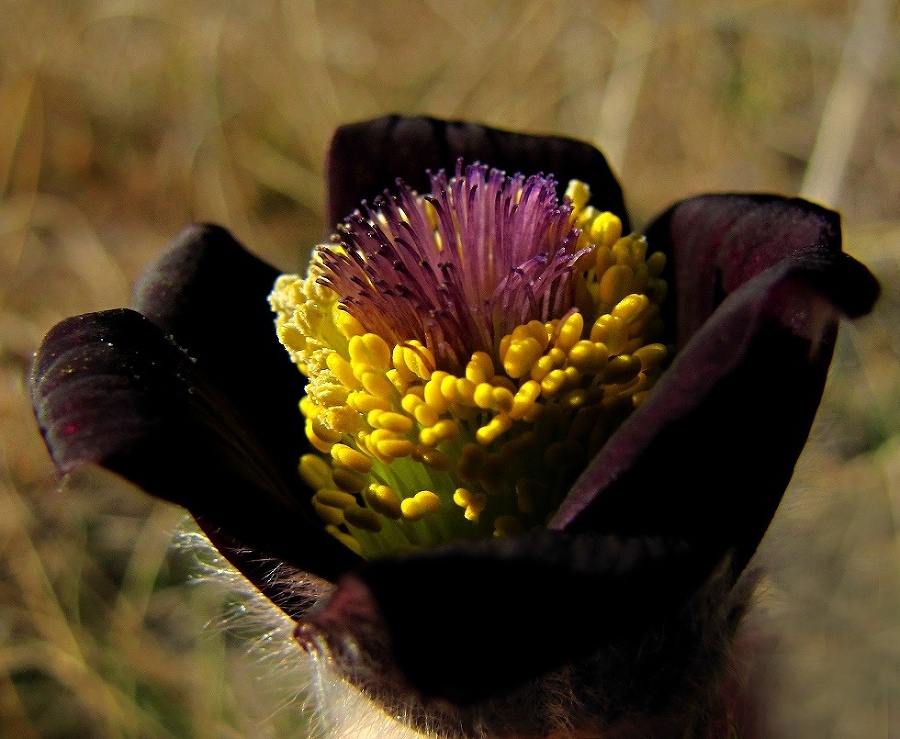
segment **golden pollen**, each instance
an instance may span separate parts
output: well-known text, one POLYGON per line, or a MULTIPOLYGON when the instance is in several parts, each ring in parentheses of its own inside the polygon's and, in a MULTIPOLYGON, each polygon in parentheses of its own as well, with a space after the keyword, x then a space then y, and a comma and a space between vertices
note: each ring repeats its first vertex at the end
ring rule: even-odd
POLYGON ((661 342, 660 305, 666 294, 663 254, 649 253, 643 236, 623 235, 620 218, 588 206, 588 185, 573 180, 560 206, 549 178, 510 178, 485 168, 470 168, 450 180, 437 178, 434 194, 423 197, 404 189, 396 200, 348 219, 337 242, 315 248, 308 276, 283 275, 270 296, 279 339, 309 381, 300 408, 313 451, 299 458, 299 475, 314 492, 311 503, 328 531, 363 557, 372 558, 461 539, 513 535, 545 526, 582 468, 630 412, 644 399, 666 366, 670 351, 661 342), (360 270, 352 295, 339 293, 337 271, 351 262, 360 270), (518 234, 520 216, 540 224, 538 233, 518 234), (474 227, 477 218, 501 218, 494 231, 474 227), (518 253, 508 244, 526 241, 531 251, 518 253), (507 210, 488 208, 487 203, 509 203, 507 210), (524 289, 533 291, 524 302, 516 302, 524 289), (389 266, 383 264, 385 253, 397 255, 389 266), (418 261, 404 261, 412 249, 418 261), (426 311, 423 301, 439 301, 426 311))

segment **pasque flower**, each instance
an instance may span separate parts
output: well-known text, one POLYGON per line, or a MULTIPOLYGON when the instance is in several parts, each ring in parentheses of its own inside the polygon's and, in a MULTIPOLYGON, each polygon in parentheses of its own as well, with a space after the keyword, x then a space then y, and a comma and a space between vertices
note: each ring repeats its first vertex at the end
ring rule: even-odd
POLYGON ((869 311, 879 291, 869 271, 842 252, 838 214, 806 201, 759 194, 704 195, 678 202, 633 236, 620 189, 600 152, 583 143, 422 118, 392 117, 341 127, 330 150, 328 224, 338 224, 333 241, 316 248, 308 276, 280 276, 217 226, 192 226, 141 276, 131 308, 77 316, 53 327, 36 355, 31 393, 40 428, 60 473, 94 462, 125 476, 150 493, 185 506, 223 555, 296 623, 299 642, 405 723, 454 736, 726 736, 734 709, 723 689, 731 641, 754 581, 743 574, 774 514, 808 434, 823 389, 840 315, 856 317, 869 311))

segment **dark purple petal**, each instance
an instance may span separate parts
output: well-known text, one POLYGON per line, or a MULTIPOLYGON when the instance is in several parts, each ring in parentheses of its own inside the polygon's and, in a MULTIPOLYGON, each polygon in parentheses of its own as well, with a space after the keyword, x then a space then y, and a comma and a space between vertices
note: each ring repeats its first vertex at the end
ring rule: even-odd
MULTIPOLYGON (((652 249, 664 251, 668 255, 667 276, 672 290, 663 308, 666 325, 677 329, 677 344, 679 348, 695 333, 725 296, 762 271, 801 252, 810 264, 812 249, 824 259, 841 251, 840 214, 804 200, 757 194, 699 195, 676 204, 654 221, 645 231, 652 249)), ((829 286, 829 296, 850 318, 868 312, 878 293, 871 276, 864 267, 852 268, 850 257, 843 257, 849 263, 839 271, 827 272, 839 278, 829 286)))
MULTIPOLYGON (((357 557, 324 532, 318 522, 311 519, 273 466, 267 450, 245 425, 243 417, 193 359, 167 339, 156 325, 134 311, 124 309, 73 317, 52 328, 37 353, 31 379, 33 405, 42 434, 61 474, 85 464, 96 463, 124 476, 149 493, 185 506, 221 541, 233 540, 265 557, 273 557, 331 580, 358 562, 357 557)), ((250 567, 250 574, 258 585, 264 574, 250 567)), ((280 593, 269 590, 266 594, 279 603, 280 593)))
POLYGON ((570 179, 579 179, 589 184, 592 191, 591 203, 602 210, 609 210, 620 216, 627 233, 628 221, 621 189, 602 154, 589 144, 557 136, 536 136, 503 131, 476 124, 423 117, 389 116, 338 128, 332 140, 328 168, 328 221, 325 227, 330 230, 358 207, 363 199, 370 201, 387 189, 394 191, 397 177, 422 194, 431 188, 425 170, 454 172, 459 157, 467 164, 478 162, 514 174, 552 174, 559 184, 561 197, 570 179))
POLYGON ((868 311, 878 293, 877 282, 866 269, 841 252, 836 215, 802 201, 732 196, 689 200, 664 215, 647 233, 653 248, 665 248, 674 258, 675 296, 685 331, 679 326, 680 351, 644 405, 628 419, 581 475, 550 526, 573 532, 613 532, 625 535, 678 536, 705 547, 736 551, 736 566, 741 569, 753 554, 776 509, 805 442, 819 402, 831 356, 840 311, 855 315, 868 311), (771 223, 778 224, 788 243, 782 243, 772 231, 771 223))
MULTIPOLYGON (((267 300, 279 272, 246 250, 222 227, 204 224, 188 227, 176 237, 162 256, 145 269, 134 289, 133 307, 151 320, 195 361, 241 416, 243 426, 267 452, 282 479, 280 484, 289 489, 298 488, 297 459, 310 448, 298 408, 305 381, 276 337, 273 314, 267 300)), ((311 512, 308 495, 297 493, 307 511, 311 512)))
MULTIPOLYGON (((409 681, 422 693, 466 704, 518 685, 570 659, 583 658, 601 647, 639 636, 684 605, 715 566, 708 553, 689 548, 684 542, 665 539, 574 536, 554 531, 534 535, 458 545, 422 552, 401 559, 373 561, 359 574, 342 578, 333 597, 298 627, 298 639, 309 644, 323 632, 340 667, 344 661, 340 652, 343 636, 366 651, 368 660, 382 661, 373 670, 391 669, 393 659, 404 674, 389 677, 409 681)), ((353 654, 345 662, 352 666, 353 654)))

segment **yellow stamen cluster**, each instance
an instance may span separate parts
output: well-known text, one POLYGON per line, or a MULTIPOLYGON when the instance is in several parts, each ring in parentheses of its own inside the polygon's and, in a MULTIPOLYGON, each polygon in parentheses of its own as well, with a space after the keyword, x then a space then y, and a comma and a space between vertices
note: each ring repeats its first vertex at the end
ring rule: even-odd
POLYGON ((566 193, 573 205, 572 223, 580 229, 579 246, 586 252, 577 265, 575 305, 566 315, 546 321, 532 320, 499 339, 493 353, 475 351, 462 371, 451 373, 437 366, 433 352, 414 339, 391 346, 341 309, 339 296, 318 282, 322 272, 314 257, 308 278, 282 276, 269 300, 277 314, 278 336, 309 381, 301 406, 309 441, 318 454, 302 455, 299 474, 314 491, 312 506, 334 536, 368 558, 456 539, 509 535, 545 525, 582 466, 649 391, 667 361, 667 348, 656 341, 662 330, 658 307, 666 292, 663 254, 647 255, 644 237, 622 234, 619 218, 587 207, 587 186, 574 182, 566 193))

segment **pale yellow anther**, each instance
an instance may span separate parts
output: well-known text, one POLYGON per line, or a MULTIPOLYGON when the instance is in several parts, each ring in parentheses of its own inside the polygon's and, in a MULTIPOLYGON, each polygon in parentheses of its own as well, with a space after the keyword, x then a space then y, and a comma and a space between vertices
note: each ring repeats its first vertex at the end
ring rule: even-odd
POLYGON ((609 212, 603 212, 598 215, 591 224, 589 233, 591 241, 601 246, 610 247, 621 237, 622 231, 622 224, 620 218, 609 212))
POLYGON ((401 509, 403 517, 413 522, 418 521, 430 514, 434 514, 439 510, 441 505, 440 498, 432 491, 423 490, 418 492, 413 497, 404 499, 401 503, 401 509))
POLYGON ((331 447, 330 453, 332 457, 337 463, 355 471, 365 474, 371 470, 372 462, 370 458, 359 451, 352 448, 344 444, 336 444, 331 447))
POLYGON ((477 385, 485 382, 494 375, 494 366, 490 356, 485 352, 479 351, 474 353, 467 365, 465 375, 468 380, 477 385))
POLYGON ((600 279, 599 286, 599 294, 601 301, 604 305, 614 305, 625 296, 631 293, 631 288, 632 270, 630 266, 622 264, 615 264, 608 268, 600 279))
POLYGON ((501 515, 496 518, 494 522, 494 528, 493 537, 513 536, 523 533, 524 528, 520 520, 512 515, 501 515))
POLYGON ((418 341, 412 341, 395 346, 392 352, 392 360, 395 367, 404 369, 419 379, 428 380, 435 368, 435 361, 432 352, 418 341))
POLYGON ((328 427, 324 422, 321 417, 317 416, 311 420, 312 429, 316 436, 323 441, 329 443, 336 443, 342 438, 342 434, 340 432, 328 427))
POLYGON ((301 456, 299 464, 299 470, 301 477, 306 484, 313 489, 317 489, 331 486, 333 484, 332 471, 331 467, 318 455, 308 453, 301 456))
POLYGON ((442 419, 431 427, 423 429, 420 433, 420 440, 422 444, 433 448, 442 442, 456 438, 460 432, 460 428, 457 422, 451 419, 442 419))
POLYGON ((413 419, 405 415, 390 411, 373 410, 368 414, 367 419, 368 423, 374 428, 385 429, 398 434, 407 434, 413 429, 414 423, 413 419))
POLYGON ((389 400, 385 397, 379 397, 363 391, 360 391, 349 394, 347 401, 347 405, 354 410, 367 415, 374 410, 389 411, 392 407, 389 400))
POLYGON ((581 338, 584 327, 584 319, 581 313, 575 312, 566 318, 558 328, 558 332, 554 341, 554 347, 564 353, 568 353, 571 349, 581 338))
POLYGON ((350 390, 358 390, 362 387, 358 380, 355 376, 351 364, 336 352, 331 352, 328 356, 326 361, 329 370, 334 373, 340 383, 350 390))
POLYGON ((611 311, 612 316, 620 319, 627 325, 639 320, 650 306, 650 302, 646 295, 635 294, 631 294, 619 301, 611 311))
POLYGON ((501 435, 510 429, 513 424, 513 419, 506 413, 499 413, 486 424, 478 429, 475 436, 477 441, 483 445, 487 445, 493 442, 501 435))
POLYGON ((363 497, 366 503, 373 511, 386 517, 395 520, 400 519, 402 515, 401 506, 401 499, 393 488, 383 484, 376 483, 369 486, 363 493, 363 497))

